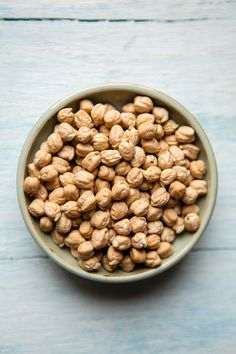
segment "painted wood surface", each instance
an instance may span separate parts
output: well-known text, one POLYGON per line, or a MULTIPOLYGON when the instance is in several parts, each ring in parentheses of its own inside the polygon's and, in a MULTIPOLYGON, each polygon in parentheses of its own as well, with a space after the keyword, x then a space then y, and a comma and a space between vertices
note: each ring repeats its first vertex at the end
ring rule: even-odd
POLYGON ((198 1, 177 1, 174 8, 173 2, 138 1, 142 11, 130 1, 113 2, 103 1, 57 1, 50 7, 48 1, 30 2, 26 1, 0 1, 0 18, 18 18, 18 21, 0 21, 0 84, 1 94, 0 117, 1 126, 0 135, 1 182, 0 225, 0 353, 104 353, 233 353, 236 342, 235 300, 236 296, 235 274, 236 268, 236 191, 234 187, 236 171, 236 118, 235 114, 236 80, 235 56, 236 38, 235 3, 231 1, 202 2, 198 1), (219 171, 219 192, 216 210, 209 226, 203 238, 185 260, 175 269, 160 277, 140 284, 108 286, 88 282, 67 273, 54 265, 32 241, 22 221, 16 199, 15 180, 16 166, 21 147, 30 129, 42 113, 59 98, 71 92, 101 81, 120 81, 141 82, 165 91, 186 105, 198 118, 206 130, 216 154, 219 171), (83 19, 124 18, 162 19, 148 22, 70 21, 33 21, 37 18, 72 17, 83 19), (19 19, 24 17, 32 17, 28 22, 19 19), (182 21, 191 18, 198 19, 194 21, 182 21))

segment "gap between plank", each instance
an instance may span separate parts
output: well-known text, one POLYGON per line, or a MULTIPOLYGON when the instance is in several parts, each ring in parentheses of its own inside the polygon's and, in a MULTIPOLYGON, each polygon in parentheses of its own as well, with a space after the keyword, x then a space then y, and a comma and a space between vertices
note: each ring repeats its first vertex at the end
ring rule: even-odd
POLYGON ((97 22, 138 22, 146 22, 167 23, 174 23, 191 22, 195 22, 213 20, 223 20, 226 18, 222 17, 209 18, 207 17, 197 18, 175 19, 137 19, 133 18, 121 19, 105 19, 107 18, 101 19, 81 19, 70 17, 51 17, 53 18, 47 17, 43 18, 37 17, 33 18, 21 17, 17 18, 11 17, 0 17, 0 21, 11 22, 18 21, 27 22, 36 21, 40 22, 49 21, 55 22, 60 21, 65 21, 86 22, 90 23, 97 22))

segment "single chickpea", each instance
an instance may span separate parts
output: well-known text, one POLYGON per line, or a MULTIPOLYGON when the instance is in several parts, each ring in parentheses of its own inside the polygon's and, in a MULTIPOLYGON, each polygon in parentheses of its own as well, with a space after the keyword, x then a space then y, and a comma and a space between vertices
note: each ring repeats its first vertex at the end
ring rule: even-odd
POLYGON ((53 165, 48 165, 44 167, 40 170, 40 179, 43 181, 52 181, 58 176, 58 172, 57 171, 53 165))
POLYGON ((129 113, 136 114, 136 112, 135 107, 133 103, 127 103, 129 104, 125 104, 122 108, 122 111, 126 113, 129 113))
POLYGON ((194 213, 189 213, 191 214, 187 214, 184 218, 184 222, 186 230, 191 232, 195 232, 200 226, 200 219, 198 215, 194 213))
POLYGON ((148 234, 155 234, 160 235, 162 233, 163 229, 163 223, 159 220, 157 221, 148 222, 147 225, 148 234))
POLYGON ((108 139, 109 137, 110 129, 105 126, 105 124, 101 125, 100 125, 99 129, 99 133, 100 133, 104 134, 108 139))
POLYGON ((40 184, 39 188, 36 194, 34 195, 35 199, 39 199, 43 201, 46 201, 48 197, 48 192, 46 188, 43 184, 40 184))
POLYGON ((93 246, 96 250, 99 250, 107 246, 108 242, 108 237, 107 232, 108 234, 108 229, 106 228, 105 228, 98 230, 96 229, 94 230, 91 237, 91 241, 93 246))
POLYGON ((135 152, 135 145, 128 139, 122 139, 118 147, 119 152, 123 159, 127 161, 129 161, 133 159, 135 152))
POLYGON ((191 161, 190 166, 190 171, 193 178, 202 179, 204 176, 206 172, 206 165, 204 161, 202 160, 198 160, 196 161, 191 161))
POLYGON ((153 234, 151 234, 147 236, 147 248, 151 249, 152 250, 156 250, 159 246, 161 241, 161 237, 159 235, 153 234))
POLYGON ((127 215, 128 211, 128 207, 125 202, 121 201, 117 201, 119 202, 114 202, 112 206, 110 211, 111 215, 111 218, 116 221, 117 221, 124 218, 127 215))
POLYGON ((140 264, 145 262, 146 258, 146 253, 144 249, 141 249, 131 248, 130 255, 131 258, 134 263, 140 264))
POLYGON ((148 140, 144 139, 141 139, 141 143, 142 147, 145 152, 146 153, 153 154, 158 152, 159 150, 159 144, 157 139, 153 138, 148 140))
POLYGON ((47 142, 48 148, 50 153, 57 153, 63 146, 63 141, 61 137, 58 133, 53 133, 48 137, 47 142))
POLYGON ((75 150, 73 146, 69 145, 64 145, 61 150, 57 153, 58 156, 63 159, 68 161, 72 161, 75 155, 75 150))
POLYGON ((80 260, 79 263, 80 267, 86 271, 89 272, 99 269, 101 267, 101 263, 99 261, 97 257, 93 256, 86 260, 80 260))
POLYGON ((198 155, 200 151, 199 147, 195 146, 197 145, 189 144, 179 145, 180 149, 184 152, 185 157, 191 160, 197 160, 198 156, 198 155))
POLYGON ((135 267, 135 263, 134 263, 129 255, 125 255, 123 258, 123 259, 120 264, 119 264, 123 271, 126 272, 131 272, 133 271, 135 267))
POLYGON ((40 217, 44 215, 45 214, 44 207, 44 202, 42 200, 38 199, 35 199, 29 204, 28 209, 31 215, 33 215, 35 217, 40 217))
POLYGON ((136 216, 145 216, 147 214, 149 206, 149 200, 141 198, 137 200, 130 205, 130 211, 136 216))
POLYGON ((77 134, 77 141, 81 143, 85 144, 90 142, 92 138, 91 130, 90 128, 85 126, 82 126, 78 129, 77 134))
POLYGON ((94 124, 92 119, 88 113, 82 110, 79 110, 79 111, 75 113, 74 120, 74 122, 76 126, 78 129, 83 126, 90 128, 92 128, 94 124))
POLYGON ((136 96, 134 100, 134 104, 135 110, 139 113, 143 113, 150 112, 153 108, 153 103, 150 97, 142 96, 136 96))
POLYGON ((178 216, 173 208, 165 208, 163 211, 162 218, 163 222, 168 226, 171 227, 176 223, 177 219, 178 216))
POLYGON ((65 239, 65 243, 67 247, 74 248, 78 248, 82 243, 86 241, 84 237, 82 236, 78 230, 72 230, 65 239))
POLYGON ((91 116, 96 127, 97 126, 104 124, 104 117, 106 112, 106 108, 104 104, 99 103, 94 106, 93 107, 91 111, 91 116))
POLYGON ((93 146, 95 150, 101 151, 105 150, 109 148, 109 141, 107 136, 106 135, 102 133, 99 133, 95 135, 94 136, 92 139, 93 146))
POLYGON ((64 204, 66 201, 64 193, 64 191, 63 187, 58 187, 49 194, 49 201, 54 202, 60 205, 64 204))
POLYGON ((182 233, 185 229, 184 219, 183 218, 178 216, 176 223, 172 226, 174 227, 172 227, 176 234, 178 234, 182 233))
POLYGON ((126 177, 128 183, 131 188, 135 188, 139 187, 142 182, 143 182, 143 174, 141 169, 140 168, 134 167, 128 173, 126 177))
POLYGON ((161 218, 162 214, 162 208, 153 207, 152 205, 149 205, 149 208, 147 213, 146 216, 147 221, 151 222, 152 221, 157 221, 161 218))
POLYGON ((185 156, 182 150, 177 146, 170 146, 169 151, 171 153, 174 163, 184 160, 185 156))
MULTIPOLYGON (((146 156, 144 151, 141 147, 137 146, 135 146, 134 155, 130 162, 130 163, 132 167, 136 167, 138 168, 142 166, 146 159, 146 156)), ((130 167, 129 163, 128 166, 130 167)), ((119 163, 122 164, 122 163, 123 162, 119 163)), ((129 172, 128 170, 127 174, 129 172)))
POLYGON ((57 177, 51 181, 49 181, 45 182, 45 186, 48 191, 52 191, 57 188, 60 187, 61 187, 61 185, 59 177, 57 177))
POLYGON ((178 166, 182 166, 188 169, 190 168, 190 160, 185 158, 185 159, 182 160, 174 163, 176 164, 174 165, 178 166))
POLYGON ((91 241, 86 241, 82 243, 81 243, 78 248, 78 254, 80 259, 82 260, 86 260, 90 258, 94 255, 94 248, 91 241))
POLYGON ((89 114, 90 114, 94 106, 93 102, 91 100, 87 99, 84 99, 80 101, 80 110, 82 110, 89 114))
POLYGON ((176 139, 178 143, 182 143, 184 144, 193 142, 195 139, 195 134, 194 129, 188 126, 180 126, 176 131, 175 133, 176 139))
POLYGON ((90 172, 84 171, 80 171, 74 176, 76 185, 80 188, 87 189, 91 189, 93 187, 94 183, 94 177, 90 172))
POLYGON ((138 126, 138 132, 139 136, 141 139, 145 139, 147 140, 151 139, 155 137, 156 131, 155 125, 149 122, 145 122, 147 123, 143 123, 138 126))
POLYGON ((96 205, 96 198, 92 192, 93 191, 88 190, 88 191, 83 192, 77 201, 78 206, 80 211, 82 212, 86 212, 95 209, 96 205))
POLYGON ((74 113, 72 112, 72 108, 64 108, 60 110, 57 115, 57 120, 61 123, 65 123, 72 124, 74 120, 74 113))
POLYGON ((35 154, 33 161, 34 165, 39 169, 49 164, 51 164, 50 163, 52 159, 52 155, 48 152, 44 150, 38 150, 35 154))
POLYGON ((185 184, 186 180, 187 180, 190 173, 186 168, 187 167, 179 166, 173 166, 173 169, 176 173, 176 180, 178 180, 180 182, 185 184))
POLYGON ((27 170, 30 177, 36 177, 38 178, 40 173, 39 169, 36 167, 34 163, 30 163, 29 165, 28 163, 27 170))
POLYGON ((171 256, 174 252, 174 247, 168 242, 164 242, 166 241, 162 242, 161 241, 160 245, 157 250, 158 255, 162 258, 167 258, 171 256))
POLYGON ((187 187, 185 191, 185 193, 183 197, 182 198, 183 203, 188 205, 195 204, 196 201, 199 195, 197 190, 191 187, 187 187))
POLYGON ((169 151, 165 150, 165 151, 159 153, 158 158, 158 167, 162 170, 163 170, 167 169, 172 168, 173 164, 173 158, 169 151))
POLYGON ((52 231, 54 227, 54 222, 46 216, 44 216, 40 218, 40 227, 44 232, 48 233, 52 231))
POLYGON ((121 119, 121 125, 126 129, 132 126, 135 127, 136 122, 136 118, 135 114, 127 112, 128 113, 123 112, 125 113, 121 113, 120 117, 121 119))
POLYGON ((76 184, 75 183, 75 174, 71 172, 68 172, 61 174, 59 177, 60 182, 63 187, 69 184, 72 185, 76 184))
MULTIPOLYGON (((155 126, 155 135, 154 137, 158 140, 160 140, 164 135, 164 131, 162 125, 158 124, 153 125, 155 126)), ((160 150, 160 145, 159 148, 160 150)))
POLYGON ((178 200, 182 198, 184 196, 186 188, 186 186, 182 183, 178 181, 175 181, 171 183, 169 189, 170 196, 178 200))
POLYGON ((137 233, 133 236, 131 240, 132 244, 132 248, 133 247, 137 249, 140 249, 148 247, 147 246, 147 238, 145 234, 146 233, 139 232, 137 233))
POLYGON ((207 194, 207 182, 204 180, 195 180, 191 181, 191 182, 189 186, 189 188, 191 188, 197 191, 198 195, 199 196, 203 196, 207 194))
POLYGON ((112 192, 107 188, 102 188, 98 193, 97 191, 96 198, 97 205, 101 210, 105 210, 110 207, 112 200, 112 192))
POLYGON ((152 155, 146 155, 145 161, 144 162, 142 166, 142 167, 144 170, 148 169, 148 168, 153 166, 157 166, 157 160, 156 156, 152 155))
POLYGON ((79 231, 82 236, 86 239, 87 239, 91 238, 92 234, 94 230, 94 229, 91 225, 90 221, 86 220, 84 221, 82 221, 79 226, 79 231))
POLYGON ((145 179, 149 182, 154 182, 158 181, 161 174, 162 173, 159 167, 155 166, 151 166, 149 167, 145 170, 143 170, 143 174, 145 179))
POLYGON ((60 206, 56 203, 48 201, 45 201, 44 208, 45 213, 48 217, 56 222, 57 221, 58 221, 61 215, 61 211, 60 206))
POLYGON ((84 157, 91 152, 95 151, 94 150, 94 148, 92 144, 88 143, 85 144, 79 143, 76 146, 76 154, 80 157, 84 157))
MULTIPOLYGON (((171 135, 167 136, 164 136, 163 141, 164 139, 164 143, 168 145, 168 147, 177 146, 178 144, 177 140, 176 139, 175 135, 171 135)), ((165 151, 167 148, 166 146, 165 151)))
POLYGON ((72 226, 72 224, 71 219, 66 216, 65 213, 62 213, 60 217, 56 223, 56 229, 59 233, 64 234, 68 233, 70 230, 72 226))
POLYGON ((110 219, 110 214, 108 210, 107 211, 103 211, 99 210, 100 211, 96 211, 91 218, 90 222, 93 227, 100 230, 101 229, 105 228, 109 223, 110 219))
POLYGON ((122 176, 126 176, 131 169, 130 163, 126 161, 122 161, 116 165, 115 168, 113 180, 115 176, 115 174, 122 176))
POLYGON ((118 200, 118 201, 126 198, 127 196, 128 198, 130 188, 129 187, 128 183, 125 181, 122 181, 115 183, 112 188, 112 197, 114 200, 118 200))
POLYGON ((150 191, 151 195, 153 193, 158 189, 162 187, 160 183, 159 182, 155 182, 153 185, 152 189, 150 191))
POLYGON ((131 223, 129 219, 125 218, 125 219, 119 221, 113 224, 113 227, 115 231, 118 235, 127 236, 131 233, 131 223))
POLYGON ((83 160, 81 166, 82 164, 82 167, 90 172, 91 172, 99 166, 101 162, 101 157, 100 152, 96 151, 97 152, 90 152, 83 160))
POLYGON ((200 211, 200 208, 195 204, 191 204, 193 205, 184 205, 182 208, 182 215, 184 218, 187 214, 191 213, 194 213, 199 215, 200 211))
POLYGON ((120 235, 118 235, 113 239, 112 244, 112 245, 116 250, 123 251, 124 251, 130 248, 131 246, 131 241, 129 237, 120 235))
POLYGON ((24 191, 25 193, 32 196, 36 194, 38 192, 40 185, 40 180, 36 177, 31 177, 29 176, 25 178, 24 183, 24 187, 23 185, 24 191))
POLYGON ((153 268, 155 268, 161 265, 162 262, 160 256, 158 255, 156 251, 150 251, 146 253, 146 258, 145 263, 144 263, 146 267, 153 268))
POLYGON ((161 235, 161 241, 165 242, 169 242, 170 243, 174 241, 175 237, 175 233, 173 229, 168 227, 164 227, 162 232, 161 235))
POLYGON ((113 180, 115 176, 115 172, 113 168, 112 167, 104 166, 106 165, 102 165, 99 168, 99 170, 98 174, 99 178, 107 181, 111 181, 113 180))
POLYGON ((140 199, 140 191, 138 189, 130 188, 129 195, 126 199, 126 203, 129 207, 135 200, 140 199))
POLYGON ((171 168, 167 168, 167 169, 162 170, 160 176, 160 181, 162 185, 166 186, 170 184, 175 180, 176 176, 176 172, 175 170, 171 168))
POLYGON ((137 129, 136 129, 133 127, 129 127, 125 132, 123 136, 123 138, 125 138, 131 141, 135 146, 137 145, 139 141, 139 137, 137 129))
POLYGON ((105 126, 110 129, 115 125, 119 125, 121 122, 121 116, 120 112, 114 109, 110 110, 105 113, 104 120, 105 126))
POLYGON ((169 113, 168 112, 165 108, 161 107, 154 107, 152 111, 153 116, 154 115, 156 122, 156 123, 161 124, 163 124, 168 121, 169 117, 169 113))
POLYGON ((57 156, 54 156, 52 159, 52 166, 56 169, 58 173, 62 174, 71 170, 71 166, 70 166, 69 162, 57 156))
POLYGON ((107 255, 104 255, 102 259, 102 265, 103 267, 106 271, 111 272, 115 271, 117 267, 117 264, 113 265, 110 265, 109 262, 107 255))
POLYGON ((152 206, 161 207, 167 204, 169 200, 170 196, 166 189, 161 187, 162 188, 158 188, 155 192, 152 193, 151 198, 151 204, 152 206))
POLYGON ((122 261, 123 257, 123 253, 119 251, 112 246, 111 245, 108 249, 107 253, 107 257, 109 262, 110 267, 111 266, 117 265, 122 261))
POLYGON ((136 119, 136 123, 137 129, 141 124, 145 123, 149 123, 154 124, 155 120, 155 116, 154 118, 153 114, 147 113, 142 113, 144 114, 139 114, 136 119))
POLYGON ((71 141, 76 135, 76 131, 70 124, 66 123, 62 123, 58 125, 57 132, 61 137, 63 140, 64 141, 71 141))
POLYGON ((61 248, 64 247, 65 243, 65 235, 60 233, 55 229, 51 232, 51 235, 53 242, 61 248))
POLYGON ((76 201, 79 197, 79 191, 78 187, 72 184, 68 184, 64 186, 64 195, 66 200, 68 201, 72 200, 70 201, 76 201))
POLYGON ((108 166, 113 166, 119 163, 122 157, 121 157, 120 153, 116 150, 105 150, 101 152, 102 163, 108 166))
POLYGON ((40 150, 42 150, 48 152, 49 152, 49 150, 48 146, 47 141, 43 141, 45 142, 42 142, 40 146, 40 150))
POLYGON ((70 200, 61 206, 61 211, 63 211, 67 217, 72 219, 77 218, 80 216, 80 210, 78 206, 76 201, 74 201, 70 200))
POLYGON ((169 120, 163 124, 163 127, 164 133, 167 137, 168 136, 174 133, 179 126, 174 120, 169 120))
POLYGON ((133 216, 130 220, 131 229, 134 234, 141 232, 142 232, 146 229, 147 223, 145 217, 141 217, 133 216))

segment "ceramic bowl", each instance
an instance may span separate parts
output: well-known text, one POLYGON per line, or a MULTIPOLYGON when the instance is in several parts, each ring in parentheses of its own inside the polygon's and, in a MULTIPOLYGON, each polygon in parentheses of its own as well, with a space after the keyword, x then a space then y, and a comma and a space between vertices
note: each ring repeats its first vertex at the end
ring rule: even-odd
POLYGON ((36 123, 30 132, 23 146, 18 165, 17 182, 17 191, 19 204, 24 221, 31 235, 36 242, 48 255, 53 260, 62 267, 71 272, 77 275, 94 281, 116 283, 137 281, 145 279, 161 273, 172 267, 182 259, 192 248, 201 237, 209 222, 212 215, 216 200, 217 192, 217 169, 214 154, 208 138, 204 130, 194 116, 181 104, 174 99, 158 90, 137 84, 123 83, 107 83, 105 84, 99 84, 79 91, 60 100, 49 108, 36 123), (29 213, 27 208, 30 200, 24 195, 23 186, 23 182, 26 175, 27 165, 32 160, 35 153, 41 144, 53 130, 56 120, 56 115, 59 110, 66 106, 73 107, 74 111, 78 110, 79 106, 79 101, 84 98, 91 98, 95 103, 99 102, 110 103, 119 109, 126 103, 131 102, 136 95, 141 95, 150 96, 156 105, 164 106, 169 111, 172 118, 178 123, 192 126, 196 132, 196 143, 201 149, 200 157, 207 163, 207 172, 206 179, 208 183, 208 192, 207 196, 199 200, 201 224, 200 228, 194 233, 185 232, 177 237, 174 243, 175 253, 169 258, 165 259, 160 267, 155 269, 139 268, 130 273, 126 273, 119 269, 112 274, 102 269, 96 272, 89 273, 80 268, 77 260, 71 256, 69 250, 65 248, 61 249, 53 243, 51 237, 43 232, 39 227, 38 220, 34 219, 29 213))

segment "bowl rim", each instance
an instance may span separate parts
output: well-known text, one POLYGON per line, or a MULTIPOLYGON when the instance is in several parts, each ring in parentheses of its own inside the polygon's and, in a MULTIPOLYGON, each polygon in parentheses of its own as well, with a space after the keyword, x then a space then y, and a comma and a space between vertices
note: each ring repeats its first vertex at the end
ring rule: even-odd
POLYGON ((28 134, 23 145, 18 162, 17 169, 17 175, 16 180, 18 204, 25 224, 34 241, 38 244, 41 249, 60 266, 70 272, 86 279, 106 283, 125 283, 138 281, 146 279, 161 273, 169 269, 175 265, 187 255, 202 236, 210 220, 214 210, 217 197, 218 183, 218 174, 215 156, 210 142, 203 128, 195 116, 176 100, 167 94, 159 90, 142 84, 123 82, 112 82, 110 83, 99 83, 77 91, 62 98, 48 108, 35 123, 28 134), (211 184, 212 192, 209 199, 205 217, 201 232, 197 237, 192 237, 191 241, 178 254, 158 268, 150 269, 144 272, 137 274, 130 273, 124 276, 105 276, 99 273, 87 272, 78 266, 78 268, 74 268, 63 259, 51 250, 40 238, 32 223, 24 197, 23 185, 26 162, 29 150, 34 142, 35 137, 49 119, 62 108, 68 105, 72 101, 86 97, 98 92, 103 92, 109 90, 113 91, 120 90, 127 90, 138 95, 143 95, 157 97, 172 106, 185 117, 196 126, 201 133, 201 139, 206 151, 211 173, 211 184))

